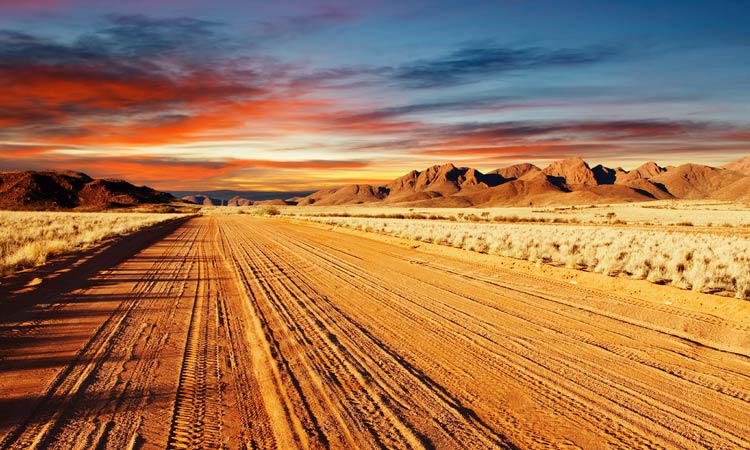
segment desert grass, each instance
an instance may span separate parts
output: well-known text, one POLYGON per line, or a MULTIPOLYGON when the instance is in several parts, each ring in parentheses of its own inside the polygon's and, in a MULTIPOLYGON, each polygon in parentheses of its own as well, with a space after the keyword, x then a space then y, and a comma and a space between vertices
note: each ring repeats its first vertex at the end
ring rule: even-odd
POLYGON ((560 224, 510 223, 459 221, 438 221, 410 219, 341 217, 308 217, 307 220, 381 233, 414 240, 452 246, 468 250, 591 271, 614 276, 620 275, 702 292, 729 293, 744 299, 750 298, 750 238, 746 236, 724 236, 708 233, 691 233, 672 230, 652 230, 623 227, 560 224))
POLYGON ((16 212, 2 211, 0 215, 0 274, 7 274, 17 270, 45 263, 49 257, 74 251, 85 248, 111 237, 127 234, 139 229, 181 216, 177 214, 104 213, 34 212, 16 212))
POLYGON ((250 215, 268 217, 281 215, 282 213, 283 206, 279 207, 274 205, 259 205, 255 206, 203 206, 200 210, 201 215, 223 215, 246 214, 250 215))
POLYGON ((695 228, 709 227, 716 228, 747 228, 750 224, 750 203, 735 202, 683 200, 677 201, 669 200, 641 203, 636 203, 533 207, 452 208, 426 208, 376 204, 337 206, 328 206, 280 207, 282 215, 297 216, 301 217, 322 215, 334 217, 343 215, 386 218, 397 215, 407 218, 414 216, 444 220, 494 221, 516 223, 548 223, 637 225, 642 226, 667 227, 683 227, 690 223, 695 228))

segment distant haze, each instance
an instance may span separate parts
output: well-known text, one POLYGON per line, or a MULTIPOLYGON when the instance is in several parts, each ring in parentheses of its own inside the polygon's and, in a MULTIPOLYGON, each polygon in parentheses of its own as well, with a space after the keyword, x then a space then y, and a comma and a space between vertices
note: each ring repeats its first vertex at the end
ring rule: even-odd
POLYGON ((227 200, 238 197, 256 201, 256 200, 287 199, 295 197, 304 197, 313 193, 315 191, 247 191, 225 190, 210 190, 206 191, 169 191, 169 193, 178 198, 189 196, 201 195, 221 200, 227 200))

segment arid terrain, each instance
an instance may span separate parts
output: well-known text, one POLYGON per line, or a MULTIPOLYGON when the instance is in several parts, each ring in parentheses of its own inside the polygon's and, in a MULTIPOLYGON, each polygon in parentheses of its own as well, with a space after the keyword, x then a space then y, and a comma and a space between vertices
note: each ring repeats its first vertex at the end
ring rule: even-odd
POLYGON ((123 207, 131 207, 139 205, 168 203, 176 199, 171 195, 145 186, 135 186, 126 181, 118 179, 93 179, 84 173, 72 171, 25 171, 0 171, 0 208, 14 210, 63 210, 75 208, 92 211, 123 207))
POLYGON ((750 1, 454 1, 249 0, 173 1, 0 0, 0 450, 631 450, 750 450, 750 26, 750 1))
POLYGON ((323 189, 296 201, 299 205, 331 206, 337 205, 378 204, 419 207, 451 207, 546 206, 642 202, 662 200, 709 200, 750 201, 750 155, 718 168, 694 163, 663 167, 651 160, 629 171, 620 167, 610 168, 600 164, 592 167, 580 157, 571 157, 555 161, 543 168, 527 163, 519 163, 483 173, 472 167, 457 167, 451 163, 431 166, 422 171, 414 170, 385 184, 354 184, 323 189))
POLYGON ((556 267, 453 248, 282 217, 268 218, 242 214, 214 214, 166 223, 91 250, 77 259, 23 272, 1 279, 0 372, 0 448, 283 448, 474 448, 750 448, 750 305, 747 301, 556 267), (31 277, 41 278, 40 284, 23 284, 31 277))
POLYGON ((542 208, 430 209, 368 207, 325 207, 321 210, 289 208, 277 212, 311 221, 383 234, 524 260, 540 264, 548 264, 618 276, 625 276, 697 291, 732 295, 740 299, 750 299, 750 206, 741 203, 709 201, 689 202, 670 201, 633 204, 598 205, 542 208), (710 222, 721 218, 721 223, 710 222))
POLYGON ((180 217, 178 214, 106 213, 39 212, 0 211, 0 276, 23 268, 43 264, 51 257, 90 247, 105 239, 127 234, 139 229, 180 217))

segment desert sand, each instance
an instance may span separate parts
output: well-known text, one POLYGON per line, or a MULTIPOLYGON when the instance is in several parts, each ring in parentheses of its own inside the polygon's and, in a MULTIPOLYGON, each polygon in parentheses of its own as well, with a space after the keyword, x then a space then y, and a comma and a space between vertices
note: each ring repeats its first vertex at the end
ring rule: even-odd
POLYGON ((750 448, 750 331, 748 302, 592 274, 520 263, 512 268, 504 258, 284 219, 255 218, 244 214, 196 217, 106 246, 60 271, 23 272, 2 279, 0 347, 0 448, 335 448, 473 448, 750 448))

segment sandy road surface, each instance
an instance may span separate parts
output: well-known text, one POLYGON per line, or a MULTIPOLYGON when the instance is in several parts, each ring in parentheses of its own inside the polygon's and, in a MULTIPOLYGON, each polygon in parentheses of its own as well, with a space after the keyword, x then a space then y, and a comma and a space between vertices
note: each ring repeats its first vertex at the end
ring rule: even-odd
POLYGON ((433 256, 410 248, 300 224, 241 216, 196 217, 124 261, 66 287, 47 282, 43 297, 19 311, 7 311, 0 320, 0 448, 390 448, 750 448, 750 324, 510 271, 489 270, 466 259, 433 256))

